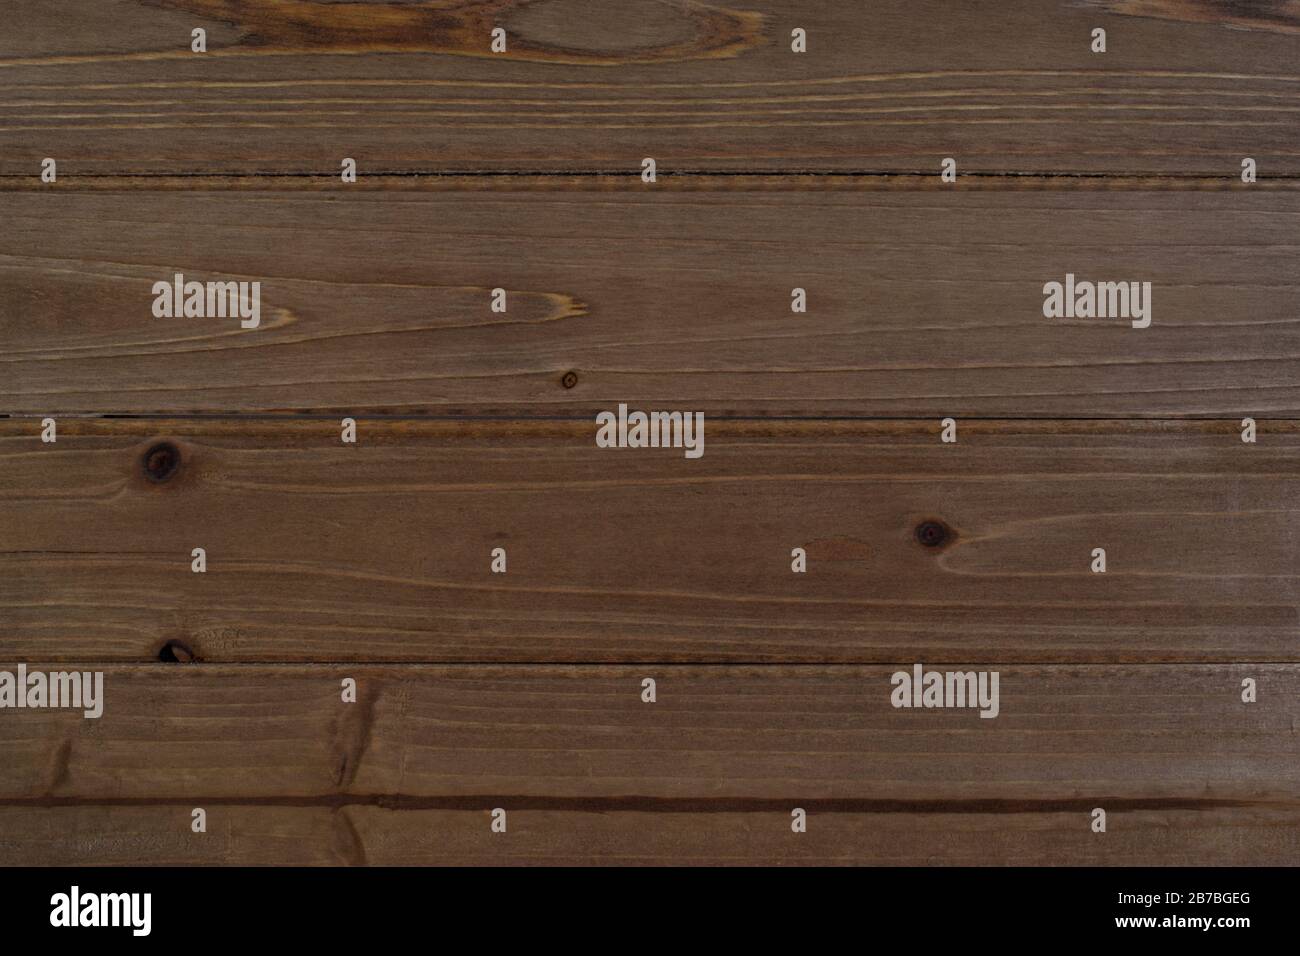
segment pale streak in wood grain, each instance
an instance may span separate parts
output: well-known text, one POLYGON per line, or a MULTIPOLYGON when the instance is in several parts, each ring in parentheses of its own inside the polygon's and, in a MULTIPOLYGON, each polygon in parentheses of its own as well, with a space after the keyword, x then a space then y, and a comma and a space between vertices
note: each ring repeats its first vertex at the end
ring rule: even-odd
POLYGON ((939 444, 937 422, 710 422, 704 458, 686 463, 678 450, 612 451, 594 447, 592 425, 566 422, 359 422, 359 445, 340 445, 337 421, 63 421, 58 445, 41 445, 38 420, 0 424, 0 523, 9 529, 2 549, 3 653, 69 660, 149 660, 167 640, 179 640, 201 660, 794 661, 988 660, 1060 661, 1293 660, 1300 580, 1292 569, 1300 527, 1300 424, 1262 421, 1258 445, 1241 444, 1238 423, 963 423, 956 447, 939 444), (163 485, 147 481, 139 463, 146 448, 166 438, 180 450, 181 469, 163 485), (941 549, 922 548, 912 533, 927 518, 949 523, 957 539, 941 549), (510 574, 489 574, 489 551, 507 547, 510 574), (189 573, 190 549, 208 548, 208 574, 189 573), (1091 549, 1108 548, 1109 572, 1090 574, 1091 549), (790 550, 807 548, 810 572, 790 573, 790 550))

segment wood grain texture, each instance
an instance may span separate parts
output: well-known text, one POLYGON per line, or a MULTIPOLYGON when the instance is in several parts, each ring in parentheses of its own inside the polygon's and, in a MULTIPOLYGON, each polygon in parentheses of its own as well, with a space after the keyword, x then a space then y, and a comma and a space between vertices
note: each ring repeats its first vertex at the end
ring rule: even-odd
POLYGON ((0 712, 0 864, 816 864, 1255 865, 1300 863, 1300 509, 1300 351, 1295 304, 1300 182, 1300 9, 1295 0, 872 0, 50 0, 0 0, 0 663, 107 672, 104 717, 28 708, 0 712), (705 455, 597 449, 593 414, 616 406, 706 412, 705 455), (153 317, 153 284, 173 277, 261 282, 263 323, 153 317), (1042 318, 1042 285, 1064 277, 1153 283, 1153 321, 1042 318), (1000 710, 892 708, 890 674, 918 663, 943 670, 998 670, 1000 710), (958 444, 938 441, 940 417, 960 418, 958 444), (339 442, 342 416, 359 417, 359 444, 339 442), (960 182, 938 182, 944 156, 959 160, 960 182), (358 160, 360 183, 339 182, 342 157, 358 160), (1242 417, 1260 420, 1258 444, 1240 441, 1242 417), (508 833, 490 833, 491 808, 508 809, 508 833), (660 181, 639 182, 642 157, 658 160, 660 181), (508 30, 508 53, 488 52, 493 27, 508 30), (1260 182, 1239 182, 1244 156, 1258 160, 1260 182), (807 29, 809 53, 789 52, 792 28, 807 29), (208 834, 190 832, 192 807, 208 810, 208 834), (808 314, 790 313, 792 288, 808 290, 808 314), (791 808, 808 810, 808 833, 790 832, 791 808), (1092 28, 1106 28, 1108 53, 1089 52, 1092 28), (509 573, 490 573, 495 547, 508 549, 509 573), (192 28, 207 30, 208 53, 189 52, 192 28), (58 159, 58 182, 40 182, 42 158, 58 159), (58 417, 58 442, 39 439, 45 415, 58 417), (808 574, 790 573, 794 547, 807 549, 808 574), (207 549, 208 572, 190 573, 192 548, 207 549), (340 701, 342 678, 358 681, 359 702, 340 701), (1094 547, 1107 549, 1107 573, 1089 572, 1094 547), (489 310, 495 287, 508 291, 508 313, 489 310))
POLYGON ((934 814, 812 812, 807 834, 791 834, 787 808, 753 813, 509 810, 507 834, 489 833, 489 810, 410 810, 366 806, 322 807, 221 805, 210 808, 208 834, 189 833, 189 806, 156 805, 0 808, 0 862, 40 861, 48 865, 206 865, 393 866, 786 865, 1149 866, 1156 860, 1171 866, 1288 866, 1300 856, 1300 813, 1292 809, 1125 810, 1109 813, 1107 835, 1090 833, 1087 812, 934 814))
POLYGON ((519 0, 338 3, 312 0, 4 0, 0 58, 0 174, 35 177, 42 157, 57 156, 64 176, 124 173, 330 173, 349 155, 368 172, 632 170, 648 154, 668 169, 937 173, 940 157, 956 156, 967 173, 1037 172, 1237 176, 1243 155, 1255 157, 1264 176, 1295 176, 1300 166, 1296 63, 1300 61, 1300 15, 1289 0, 1219 3, 1202 0, 1019 0, 959 4, 933 0, 878 0, 869 6, 837 0, 639 0, 519 0), (507 54, 489 53, 489 31, 498 24, 510 34, 507 54), (1092 54, 1089 35, 1095 26, 1108 30, 1108 53, 1092 54), (209 53, 190 53, 190 30, 206 28, 209 53), (808 30, 808 53, 789 52, 794 27, 808 30))
POLYGON ((981 665, 1000 672, 1000 713, 984 720, 975 709, 895 709, 890 702, 892 671, 910 668, 912 658, 897 666, 754 666, 104 665, 104 716, 85 720, 79 711, 9 710, 0 725, 6 756, 0 801, 9 806, 159 803, 393 807, 399 809, 511 809, 781 812, 800 805, 811 812, 1079 812, 1085 833, 1090 809, 1173 811, 1280 806, 1295 810, 1300 794, 1300 668, 1295 665, 981 665), (356 679, 358 703, 340 702, 341 678, 356 679), (1244 677, 1257 680, 1259 701, 1248 705, 1240 697, 1244 677), (648 676, 657 680, 657 703, 641 702, 641 681, 648 676))
POLYGON ((16 414, 292 411, 588 416, 618 404, 742 415, 1083 417, 1288 416, 1300 414, 1300 345, 1294 269, 1300 194, 1239 191, 1179 193, 893 191, 646 193, 637 183, 616 191, 343 194, 168 192, 7 194, 0 246, 0 410, 16 414), (179 272, 191 279, 261 281, 262 326, 243 330, 236 319, 156 318, 152 285, 179 272), (1125 319, 1052 319, 1043 317, 1043 285, 1071 273, 1091 280, 1152 282, 1152 323, 1137 330, 1125 319), (808 314, 790 312, 794 287, 808 290, 808 314), (492 313, 490 289, 507 290, 507 313, 492 313))
POLYGON ((597 449, 593 423, 360 421, 358 445, 341 444, 337 421, 65 421, 55 445, 42 444, 35 420, 0 423, 0 614, 0 655, 72 660, 151 661, 169 640, 204 661, 805 661, 1297 661, 1296 497, 1300 471, 1300 423, 1262 422, 1258 445, 1242 444, 1237 422, 963 422, 956 446, 939 443, 937 422, 707 422, 704 457, 691 461, 674 449, 597 449), (165 482, 151 481, 141 464, 151 446, 166 441, 176 449, 180 466, 165 482), (937 548, 919 544, 915 529, 927 519, 945 524, 951 536, 937 548), (490 551, 507 549, 508 574, 490 574, 490 551), (1091 551, 1107 548, 1108 572, 1090 573, 1091 551), (207 549, 207 573, 190 572, 192 548, 207 549), (807 549, 808 573, 790 572, 794 547, 807 549))
POLYGON ((136 665, 106 667, 104 716, 97 720, 49 710, 9 712, 0 724, 0 864, 379 864, 751 864, 1288 865, 1300 858, 1300 773, 1295 733, 1300 671, 1294 664, 1001 667, 1001 714, 983 721, 972 711, 901 711, 888 705, 890 667, 525 667, 136 665), (1260 702, 1244 706, 1237 695, 1244 675, 1258 680, 1260 702), (360 696, 355 706, 338 700, 341 676, 356 678, 360 696), (640 679, 650 672, 658 679, 658 702, 640 703, 640 679), (798 805, 810 815, 807 834, 790 833, 790 810, 798 805), (208 833, 192 834, 189 811, 198 805, 208 813, 208 833), (507 809, 507 833, 489 833, 489 810, 507 809), (1107 809, 1107 834, 1090 832, 1091 809, 1107 809))

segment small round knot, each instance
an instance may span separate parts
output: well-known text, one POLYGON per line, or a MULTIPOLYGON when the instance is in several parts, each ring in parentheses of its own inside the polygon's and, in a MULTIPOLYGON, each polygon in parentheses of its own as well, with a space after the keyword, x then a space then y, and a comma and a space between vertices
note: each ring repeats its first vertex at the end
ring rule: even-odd
POLYGON ((174 445, 168 442, 160 442, 149 448, 143 456, 142 463, 145 474, 152 482, 164 482, 174 475, 180 465, 180 452, 174 445))
POLYGON ((564 388, 569 389, 575 387, 578 381, 578 377, 575 371, 570 370, 563 375, 561 379, 561 383, 564 388))
POLYGON ((922 545, 928 548, 934 548, 941 547, 952 538, 953 532, 943 522, 935 520, 928 520, 920 522, 916 527, 915 532, 916 540, 922 545))

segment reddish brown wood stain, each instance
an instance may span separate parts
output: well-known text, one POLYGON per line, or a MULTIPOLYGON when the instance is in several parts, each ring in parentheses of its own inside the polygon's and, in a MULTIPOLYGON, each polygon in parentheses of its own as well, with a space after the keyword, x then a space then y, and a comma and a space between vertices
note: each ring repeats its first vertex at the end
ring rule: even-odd
MULTIPOLYGON (((240 46, 255 47, 257 53, 316 53, 323 54, 408 53, 490 56, 489 39, 492 28, 518 22, 515 13, 533 13, 532 7, 565 6, 572 0, 534 0, 533 4, 512 0, 427 0, 415 3, 350 2, 335 3, 318 0, 142 0, 151 5, 230 23, 240 31, 240 46)), ((692 0, 666 5, 679 25, 689 26, 690 38, 611 54, 531 40, 527 34, 512 36, 503 57, 539 62, 599 65, 734 57, 760 42, 762 18, 758 13, 726 8, 692 0)), ((218 46, 208 52, 224 52, 218 46)))

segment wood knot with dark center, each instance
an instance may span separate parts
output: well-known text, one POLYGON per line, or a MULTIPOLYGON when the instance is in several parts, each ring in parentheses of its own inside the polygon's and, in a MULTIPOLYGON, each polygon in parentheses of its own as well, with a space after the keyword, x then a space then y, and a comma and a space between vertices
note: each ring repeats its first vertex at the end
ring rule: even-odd
POLYGON ((915 529, 915 539, 923 546, 929 548, 940 548, 954 540, 956 536, 952 529, 940 520, 929 519, 919 522, 915 529))
POLYGON ((153 482, 164 482, 173 476, 179 468, 181 458, 179 450, 169 442, 160 442, 150 447, 145 453, 142 459, 142 465, 146 476, 153 482))

